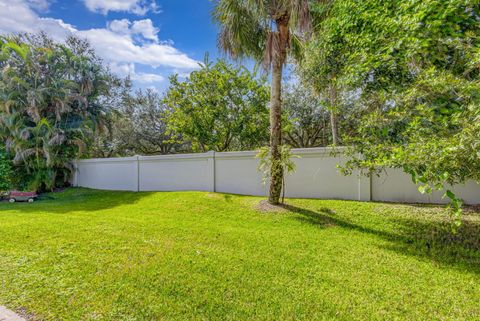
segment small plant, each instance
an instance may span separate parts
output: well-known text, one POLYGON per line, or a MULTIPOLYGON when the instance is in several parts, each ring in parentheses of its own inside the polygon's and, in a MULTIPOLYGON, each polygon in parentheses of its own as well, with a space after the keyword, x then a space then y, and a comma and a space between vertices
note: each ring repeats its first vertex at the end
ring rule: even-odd
MULTIPOLYGON (((280 157, 277 161, 279 162, 278 166, 273 166, 275 161, 272 155, 270 147, 265 147, 261 148, 259 152, 256 156, 256 158, 260 159, 258 169, 262 174, 262 180, 265 185, 272 175, 272 168, 278 168, 285 174, 293 173, 296 169, 296 164, 292 160, 292 158, 301 158, 297 155, 293 155, 291 151, 291 147, 288 145, 281 145, 279 149, 280 153, 280 157)), ((282 175, 282 204, 284 204, 285 194, 285 175, 282 175)))

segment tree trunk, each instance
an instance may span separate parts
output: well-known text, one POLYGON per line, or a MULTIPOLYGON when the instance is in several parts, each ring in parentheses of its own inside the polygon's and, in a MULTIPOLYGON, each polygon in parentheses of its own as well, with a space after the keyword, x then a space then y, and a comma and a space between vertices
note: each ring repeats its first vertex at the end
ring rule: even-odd
POLYGON ((333 145, 337 145, 339 144, 338 133, 337 114, 336 116, 337 106, 337 89, 335 85, 331 85, 330 90, 330 119, 332 134, 332 141, 333 145))
POLYGON ((290 35, 288 27, 289 19, 290 18, 288 12, 284 12, 277 15, 275 19, 277 28, 277 32, 274 34, 275 40, 278 43, 278 47, 274 46, 272 57, 272 82, 270 108, 270 145, 272 162, 271 167, 269 198, 268 202, 275 205, 279 204, 280 197, 282 189, 283 175, 283 168, 281 163, 280 146, 282 143, 281 105, 281 94, 282 90, 281 84, 282 80, 283 66, 286 60, 287 50, 290 35))
POLYGON ((279 149, 282 142, 281 123, 281 83, 283 67, 283 64, 275 60, 272 69, 272 83, 271 92, 270 115, 270 143, 272 162, 270 179, 269 203, 274 204, 279 204, 279 200, 282 188, 283 170, 280 161, 280 151, 279 149))
POLYGON ((339 141, 338 138, 337 119, 335 111, 332 109, 330 112, 330 119, 332 134, 332 139, 333 145, 338 145, 339 141))

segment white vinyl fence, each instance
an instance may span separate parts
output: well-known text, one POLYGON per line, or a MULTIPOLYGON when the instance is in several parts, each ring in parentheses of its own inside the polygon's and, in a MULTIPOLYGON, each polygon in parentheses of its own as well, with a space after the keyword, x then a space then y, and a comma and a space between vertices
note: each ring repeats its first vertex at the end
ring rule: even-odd
MULTIPOLYGON (((264 196, 268 191, 268 186, 262 184, 261 174, 257 170, 259 160, 255 158, 256 152, 247 151, 243 152, 232 152, 151 156, 139 156, 119 158, 76 160, 73 186, 107 190, 148 191, 172 191, 193 190, 264 196)), ((443 203, 447 201, 441 199, 443 192, 436 192, 432 195, 421 195, 409 176, 399 170, 388 169, 380 177, 374 176, 370 178, 356 174, 344 177, 337 168, 337 164, 342 164, 347 160, 343 155, 331 156, 331 148, 312 148, 310 149, 294 149, 293 153, 301 157, 293 159, 297 165, 296 172, 286 177, 286 197, 302 198, 335 199, 370 201, 385 201, 415 203, 443 203)), ((470 181, 469 184, 456 186, 452 189, 468 204, 480 204, 480 185, 470 181)))

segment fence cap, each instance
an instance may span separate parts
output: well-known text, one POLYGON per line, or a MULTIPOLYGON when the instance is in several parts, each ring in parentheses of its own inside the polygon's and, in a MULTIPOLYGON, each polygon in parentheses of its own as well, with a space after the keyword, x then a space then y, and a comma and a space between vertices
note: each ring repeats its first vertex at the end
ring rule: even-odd
MULTIPOLYGON (((217 152, 212 150, 204 153, 174 154, 145 156, 139 155, 128 157, 101 158, 87 159, 82 159, 75 161, 79 163, 90 163, 113 162, 121 162, 140 161, 159 160, 182 159, 192 159, 216 157, 217 158, 244 157, 253 157, 258 154, 258 150, 254 151, 241 151, 217 152)), ((292 149, 292 153, 301 156, 324 154, 329 154, 334 152, 343 153, 348 147, 341 147, 328 147, 306 148, 296 148, 292 149)))

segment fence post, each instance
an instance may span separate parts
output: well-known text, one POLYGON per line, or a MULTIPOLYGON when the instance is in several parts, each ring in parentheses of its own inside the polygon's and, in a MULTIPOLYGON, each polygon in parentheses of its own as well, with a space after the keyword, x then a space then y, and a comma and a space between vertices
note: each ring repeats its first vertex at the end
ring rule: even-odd
POLYGON ((140 156, 138 155, 136 155, 136 177, 137 181, 136 182, 136 191, 139 192, 140 190, 140 156))
POLYGON ((216 192, 216 162, 215 151, 210 151, 206 154, 208 154, 208 160, 211 174, 211 178, 209 191, 214 192, 216 192))
POLYGON ((79 183, 78 181, 79 177, 78 168, 78 160, 74 160, 74 187, 79 187, 79 183))
POLYGON ((362 175, 359 170, 357 174, 358 180, 358 200, 361 201, 371 201, 372 196, 371 194, 372 188, 371 183, 372 185, 371 175, 368 176, 362 175))

